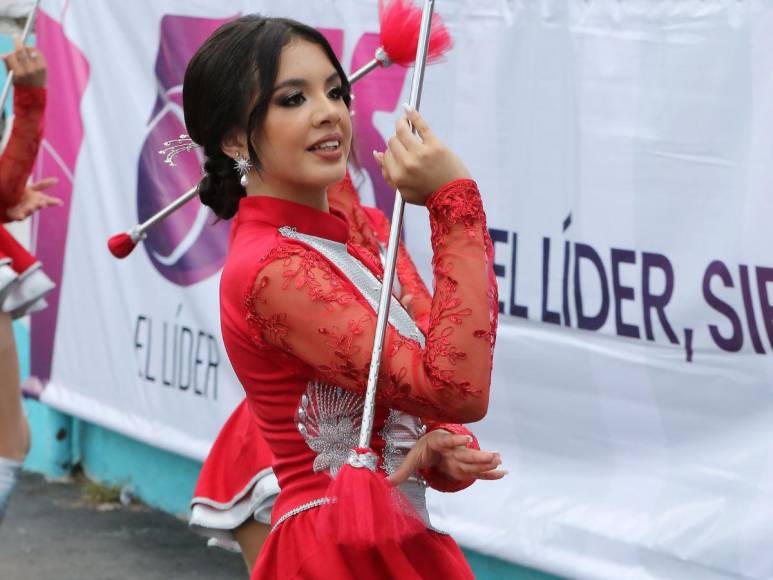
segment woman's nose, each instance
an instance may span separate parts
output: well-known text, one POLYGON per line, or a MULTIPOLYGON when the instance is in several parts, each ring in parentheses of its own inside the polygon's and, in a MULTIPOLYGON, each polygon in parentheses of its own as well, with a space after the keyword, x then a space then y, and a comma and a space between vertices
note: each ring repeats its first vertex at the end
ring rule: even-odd
POLYGON ((334 125, 341 121, 341 112, 338 103, 327 98, 325 98, 318 106, 317 110, 315 112, 314 125, 318 126, 326 124, 332 124, 334 125))

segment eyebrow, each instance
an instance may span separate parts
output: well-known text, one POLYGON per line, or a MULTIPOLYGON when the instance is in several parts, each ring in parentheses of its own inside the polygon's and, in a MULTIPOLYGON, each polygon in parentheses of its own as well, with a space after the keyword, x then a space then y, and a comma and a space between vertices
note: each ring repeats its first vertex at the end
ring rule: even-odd
MULTIPOLYGON (((309 83, 307 80, 298 78, 292 78, 286 80, 279 83, 274 86, 273 91, 274 92, 286 87, 305 87, 309 85, 309 83)), ((324 84, 328 84, 336 79, 340 79, 340 75, 338 72, 334 72, 329 76, 325 79, 324 84)))

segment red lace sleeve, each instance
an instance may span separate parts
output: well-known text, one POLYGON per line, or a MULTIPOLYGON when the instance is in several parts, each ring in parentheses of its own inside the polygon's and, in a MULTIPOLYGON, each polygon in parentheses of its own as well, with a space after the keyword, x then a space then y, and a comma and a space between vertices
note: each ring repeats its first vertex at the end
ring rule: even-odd
MULTIPOLYGON (((378 388, 378 399, 383 404, 424 418, 453 422, 469 422, 481 419, 487 410, 497 312, 496 284, 493 272, 492 250, 479 193, 475 181, 459 180, 448 184, 432 195, 427 204, 432 231, 433 267, 436 291, 433 298, 425 347, 388 326, 378 388)), ((255 338, 259 346, 271 346, 291 354, 310 367, 322 380, 364 393, 376 323, 376 314, 350 281, 317 252, 306 246, 288 241, 279 244, 263 260, 248 301, 248 319, 257 330, 255 338)))
MULTIPOLYGON (((470 486, 475 482, 475 478, 464 480, 455 480, 435 468, 426 469, 420 470, 420 474, 428 484, 432 488, 442 492, 455 492, 463 490, 470 486)), ((471 431, 463 425, 434 422, 430 422, 428 426, 427 432, 441 429, 456 435, 469 435, 473 439, 467 444, 467 448, 479 450, 480 447, 477 439, 471 431)))
POLYGON ((20 202, 28 178, 32 169, 42 137, 43 117, 46 101, 46 89, 21 85, 14 85, 14 121, 8 144, 0 157, 0 209, 4 211, 20 202))
MULTIPOLYGON (((328 199, 331 207, 344 214, 350 225, 350 241, 367 249, 375 255, 380 255, 380 245, 387 246, 390 233, 390 223, 384 214, 376 208, 362 206, 356 189, 348 171, 344 179, 328 188, 328 199)), ((398 249, 398 256, 396 270, 401 289, 400 299, 407 308, 421 330, 426 333, 431 305, 431 295, 418 272, 407 250, 401 240, 398 249), (410 302, 405 301, 410 296, 410 302)))
POLYGON ((376 256, 380 252, 379 241, 372 227, 366 210, 359 201, 359 195, 348 172, 343 180, 329 187, 327 191, 330 208, 338 211, 344 215, 349 224, 349 241, 365 248, 376 256))
MULTIPOLYGON (((423 332, 427 333, 432 301, 432 297, 417 269, 404 244, 401 240, 398 246, 398 255, 396 267, 397 276, 401 287, 401 302, 406 305, 406 300, 409 296, 411 301, 407 303, 407 308, 419 327, 423 332)), ((388 244, 391 228, 388 220, 381 211, 374 208, 367 212, 379 241, 384 245, 388 244)))

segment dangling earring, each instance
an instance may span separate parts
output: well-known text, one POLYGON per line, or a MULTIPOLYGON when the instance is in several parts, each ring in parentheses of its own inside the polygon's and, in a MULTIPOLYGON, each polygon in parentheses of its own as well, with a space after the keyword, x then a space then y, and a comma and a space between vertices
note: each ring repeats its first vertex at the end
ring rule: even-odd
POLYGON ((249 159, 242 156, 241 153, 237 153, 236 157, 234 161, 234 166, 235 170, 239 173, 240 177, 240 183, 242 187, 246 188, 248 184, 248 174, 252 165, 249 159))

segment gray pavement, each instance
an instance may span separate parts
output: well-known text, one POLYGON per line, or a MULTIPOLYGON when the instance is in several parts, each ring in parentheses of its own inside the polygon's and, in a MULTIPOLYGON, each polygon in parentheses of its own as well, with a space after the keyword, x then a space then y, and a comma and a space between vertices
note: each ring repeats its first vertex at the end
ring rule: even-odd
POLYGON ((169 515, 140 505, 101 504, 87 497, 82 483, 48 483, 41 476, 24 474, 12 497, 10 508, 0 529, 0 580, 122 580, 233 579, 246 580, 247 574, 240 555, 206 547, 205 541, 188 530, 186 524, 169 515))

